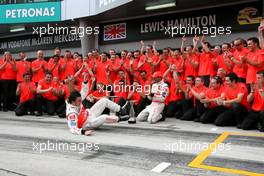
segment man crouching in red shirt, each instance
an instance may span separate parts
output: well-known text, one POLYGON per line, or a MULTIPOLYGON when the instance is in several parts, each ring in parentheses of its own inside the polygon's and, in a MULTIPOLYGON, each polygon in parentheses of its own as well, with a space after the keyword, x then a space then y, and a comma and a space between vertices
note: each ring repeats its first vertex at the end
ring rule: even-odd
POLYGON ((247 97, 247 101, 251 103, 252 103, 251 109, 250 111, 243 121, 241 127, 244 130, 248 130, 255 129, 258 127, 261 132, 264 132, 264 70, 260 70, 262 71, 258 71, 256 75, 256 84, 252 84, 251 87, 251 91, 249 95, 247 97), (259 127, 258 125, 259 123, 259 127))
POLYGON ((42 79, 38 82, 36 104, 37 116, 42 116, 42 106, 44 105, 49 116, 50 115, 54 115, 55 111, 57 111, 57 103, 58 99, 59 99, 57 94, 56 85, 53 80, 53 75, 50 71, 46 71, 44 79, 42 79))
POLYGON ((31 81, 31 77, 32 75, 28 72, 27 72, 23 74, 23 76, 24 82, 19 83, 17 87, 16 94, 17 96, 20 95, 20 101, 15 111, 16 116, 20 116, 27 115, 28 112, 30 112, 30 115, 34 115, 35 98, 36 88, 35 83, 31 81))

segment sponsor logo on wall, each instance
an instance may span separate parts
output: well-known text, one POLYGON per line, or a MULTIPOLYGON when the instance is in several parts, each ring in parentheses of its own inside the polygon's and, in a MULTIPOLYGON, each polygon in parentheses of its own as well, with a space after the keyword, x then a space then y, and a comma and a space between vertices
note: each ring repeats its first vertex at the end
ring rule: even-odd
POLYGON ((240 25, 242 25, 255 24, 260 23, 261 18, 262 20, 261 13, 261 12, 257 11, 259 10, 253 7, 246 7, 239 11, 239 13, 237 17, 237 20, 240 25))

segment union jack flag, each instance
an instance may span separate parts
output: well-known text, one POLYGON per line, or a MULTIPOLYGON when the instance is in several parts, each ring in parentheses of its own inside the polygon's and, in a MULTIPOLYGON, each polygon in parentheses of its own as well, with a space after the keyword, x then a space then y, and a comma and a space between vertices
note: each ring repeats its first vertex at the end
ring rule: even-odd
POLYGON ((125 39, 126 37, 126 23, 116 23, 118 24, 105 25, 104 28, 104 41, 117 40, 121 39, 125 39))

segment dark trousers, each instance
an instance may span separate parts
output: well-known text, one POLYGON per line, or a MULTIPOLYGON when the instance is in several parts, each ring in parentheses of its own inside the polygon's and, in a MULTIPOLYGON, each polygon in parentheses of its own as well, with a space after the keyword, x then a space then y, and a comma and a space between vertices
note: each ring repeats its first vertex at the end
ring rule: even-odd
POLYGON ((55 101, 49 100, 45 98, 40 94, 37 94, 36 103, 36 109, 39 113, 43 113, 43 107, 45 108, 48 115, 54 115, 58 108, 58 100, 55 101))
POLYGON ((2 80, 2 87, 1 85, 2 91, 3 105, 3 109, 12 110, 14 109, 14 104, 16 101, 16 80, 2 80))
POLYGON ((31 99, 31 100, 21 103, 19 103, 15 111, 16 116, 20 116, 27 115, 28 111, 29 112, 33 114, 35 109, 35 99, 31 99))
POLYGON ((252 110, 251 110, 248 114, 243 121, 241 125, 241 128, 244 130, 250 130, 257 129, 259 123, 263 128, 264 122, 264 111, 259 112, 252 110))
POLYGON ((170 102, 172 103, 167 106, 166 105, 165 111, 165 115, 169 117, 174 117, 178 119, 182 118, 182 117, 186 111, 187 112, 189 109, 193 108, 193 99, 184 99, 180 100, 176 102, 170 102))
POLYGON ((123 106, 126 104, 126 100, 122 97, 119 97, 117 103, 119 105, 122 107, 123 106))
POLYGON ((200 120, 201 122, 205 124, 210 123, 214 123, 218 116, 227 110, 227 108, 223 106, 215 106, 215 107, 208 109, 201 115, 200 120))
POLYGON ((240 126, 242 123, 245 117, 247 116, 248 112, 246 107, 238 103, 234 103, 231 108, 222 113, 223 114, 218 115, 217 119, 215 121, 215 125, 220 126, 240 126))
MULTIPOLYGON (((15 101, 17 105, 20 103, 20 96, 22 95, 15 95, 16 97, 15 101)), ((22 81, 18 82, 16 82, 16 86, 17 88, 18 84, 22 83, 22 81)))
POLYGON ((193 108, 193 98, 189 99, 185 99, 181 100, 182 108, 182 112, 183 114, 182 115, 190 109, 193 108))
POLYGON ((64 96, 60 97, 59 97, 58 101, 56 101, 55 106, 56 106, 56 110, 55 110, 58 116, 62 118, 65 118, 66 116, 66 105, 64 96))
POLYGON ((141 98, 141 99, 137 105, 134 105, 135 116, 137 117, 140 112, 146 108, 146 106, 148 106, 151 102, 147 97, 145 98, 141 98))
POLYGON ((182 101, 180 100, 175 101, 169 102, 168 106, 167 104, 166 113, 166 117, 174 117, 178 114, 175 113, 178 113, 180 110, 181 115, 182 113, 182 107, 183 109, 182 101))
POLYGON ((196 100, 196 103, 195 108, 192 108, 186 111, 182 117, 181 120, 185 120, 190 121, 200 117, 206 110, 206 108, 205 108, 203 103, 202 103, 198 100, 196 100))

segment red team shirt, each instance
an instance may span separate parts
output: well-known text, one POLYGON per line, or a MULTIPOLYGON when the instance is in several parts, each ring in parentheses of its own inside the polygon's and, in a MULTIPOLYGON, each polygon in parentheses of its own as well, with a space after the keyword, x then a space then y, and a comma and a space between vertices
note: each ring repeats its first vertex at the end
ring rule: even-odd
MULTIPOLYGON (((0 67, 4 62, 2 58, 1 57, 0 60, 0 67)), ((3 71, 0 70, 0 80, 3 72, 3 71)))
MULTIPOLYGON (((179 77, 180 75, 180 80, 184 80, 184 59, 181 57, 176 57, 178 58, 173 58, 173 63, 175 66, 178 73, 180 73, 180 74, 179 77)), ((170 74, 170 77, 172 77, 172 74, 170 74)))
POLYGON ((178 87, 174 79, 171 79, 167 81, 170 83, 169 91, 169 95, 167 96, 166 103, 172 102, 173 101, 177 101, 183 99, 183 93, 178 91, 177 92, 178 87))
MULTIPOLYGON (((234 64, 233 71, 233 72, 237 74, 238 77, 242 78, 246 78, 247 70, 247 64, 245 63, 244 62, 241 66, 236 64, 234 64)), ((241 61, 240 57, 244 56, 248 53, 248 49, 247 48, 243 48, 241 51, 235 50, 233 54, 234 58, 239 61, 241 61)))
MULTIPOLYGON (((254 100, 252 105, 252 109, 255 111, 263 111, 264 109, 264 101, 261 97, 261 96, 257 87, 255 89, 254 96, 254 100)), ((264 84, 262 87, 262 91, 264 91, 264 84)))
MULTIPOLYGON (((45 70, 41 68, 40 70, 39 70, 34 73, 33 74, 33 79, 32 77, 33 82, 37 83, 38 81, 44 78, 45 74, 45 70)), ((43 63, 46 70, 48 67, 48 65, 46 61, 45 60, 41 60, 37 59, 36 60, 32 62, 32 69, 34 69, 39 68, 42 63, 43 63)))
POLYGON ((213 62, 213 54, 211 52, 205 53, 207 52, 204 52, 200 54, 200 58, 199 63, 200 63, 198 73, 199 76, 214 76, 216 73, 213 62))
POLYGON ((54 66, 55 65, 53 57, 52 59, 51 57, 48 63, 48 69, 52 72, 54 78, 55 77, 60 78, 59 75, 59 63, 57 63, 57 64, 53 70, 51 71, 51 70, 54 66))
POLYGON ((2 69, 2 73, 1 78, 4 80, 16 80, 16 71, 13 70, 13 65, 12 67, 11 63, 7 63, 7 64, 3 70, 2 69))
POLYGON ((137 68, 139 60, 138 58, 135 58, 133 62, 132 67, 134 74, 136 77, 140 75, 140 73, 138 69, 137 68))
POLYGON ((245 94, 244 95, 243 98, 241 102, 241 104, 247 108, 249 111, 250 107, 250 106, 248 102, 247 101, 248 90, 247 89, 245 84, 243 83, 238 83, 236 89, 231 89, 231 88, 227 86, 224 88, 224 92, 226 100, 231 100, 237 98, 237 95, 241 93, 245 94))
POLYGON ((106 71, 105 71, 109 64, 109 60, 105 61, 107 62, 97 62, 95 73, 97 74, 95 74, 97 82, 99 82, 105 85, 108 85, 108 79, 107 81, 106 71))
POLYGON ((223 54, 220 55, 219 54, 216 58, 216 61, 219 69, 220 68, 226 69, 225 70, 228 75, 231 71, 232 73, 233 67, 233 62, 229 59, 231 58, 227 58, 227 62, 231 65, 231 69, 230 67, 229 69, 224 60, 223 54))
POLYGON ((146 71, 148 76, 151 76, 152 74, 152 66, 144 59, 148 59, 147 58, 151 60, 151 63, 157 62, 159 58, 153 54, 154 55, 147 56, 147 57, 144 55, 141 56, 140 59, 139 63, 142 64, 140 63, 145 63, 138 69, 143 70, 145 70, 146 71))
POLYGON ((195 63, 195 62, 199 63, 199 57, 195 54, 192 55, 184 61, 184 66, 185 68, 184 73, 185 71, 184 76, 185 74, 184 78, 186 79, 187 76, 192 75, 196 77, 198 74, 198 69, 199 67, 196 68, 194 67, 190 64, 190 60, 195 63))
MULTIPOLYGON (((194 85, 193 90, 199 94, 205 93, 203 94, 205 94, 208 89, 206 86, 203 85, 199 87, 199 88, 195 86, 194 85)), ((196 105, 196 101, 197 101, 195 97, 194 98, 194 108, 196 105)))
POLYGON ((117 58, 114 60, 110 60, 108 66, 110 71, 110 75, 109 76, 111 81, 113 82, 115 81, 117 77, 118 71, 114 71, 114 69, 116 69, 120 67, 120 60, 121 59, 117 58))
MULTIPOLYGON (((46 82, 45 79, 43 79, 39 81, 38 84, 39 85, 40 85, 42 89, 47 89, 51 87, 54 87, 55 89, 56 85, 53 81, 49 83, 46 82)), ((57 100, 58 98, 58 97, 54 95, 52 91, 48 91, 50 92, 43 93, 42 96, 46 99, 53 101, 57 100)))
POLYGON ((140 93, 136 92, 133 92, 133 93, 130 99, 131 100, 135 101, 134 104, 134 105, 138 105, 141 99, 141 97, 140 93))
POLYGON ((60 79, 63 80, 65 80, 69 75, 74 76, 75 72, 75 61, 72 59, 68 59, 66 62, 65 59, 61 59, 60 58, 59 63, 61 67, 66 63, 66 66, 64 71, 61 71, 60 75, 60 79))
POLYGON ((35 94, 30 90, 29 86, 31 87, 33 91, 36 91, 36 87, 34 82, 30 82, 29 84, 24 83, 26 82, 22 82, 20 83, 19 83, 21 87, 20 102, 21 103, 27 102, 28 101, 34 98, 35 96, 35 94))
MULTIPOLYGON (((211 88, 207 89, 205 93, 206 98, 210 99, 214 99, 215 98, 220 97, 223 91, 223 87, 221 86, 220 88, 216 90, 211 88)), ((212 108, 216 106, 216 103, 215 102, 211 102, 209 106, 209 108, 212 108)))
POLYGON ((25 61, 17 61, 16 64, 17 69, 16 80, 18 82, 23 82, 23 74, 26 72, 30 72, 31 66, 31 62, 25 61))
POLYGON ((260 67, 256 67, 249 64, 247 64, 247 69, 248 67, 247 71, 246 82, 248 84, 256 83, 256 73, 259 71, 264 69, 264 63, 263 65, 264 55, 264 50, 259 50, 255 53, 249 52, 247 55, 247 59, 248 59, 254 62, 261 62, 262 64, 262 66, 260 67))
MULTIPOLYGON (((161 61, 159 65, 159 67, 157 71, 159 71, 163 73, 169 68, 166 64, 165 61, 161 61)), ((168 65, 174 64, 174 59, 170 56, 168 56, 168 57, 163 60, 165 60, 170 64, 168 65)))

